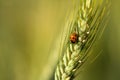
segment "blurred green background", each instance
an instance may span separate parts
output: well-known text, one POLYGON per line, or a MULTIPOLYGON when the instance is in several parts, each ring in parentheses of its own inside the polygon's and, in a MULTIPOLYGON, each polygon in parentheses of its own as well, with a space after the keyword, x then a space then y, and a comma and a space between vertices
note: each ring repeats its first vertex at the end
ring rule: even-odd
MULTIPOLYGON (((61 33, 62 29, 64 26, 65 20, 69 10, 70 10, 73 5, 73 1, 71 0, 0 0, 0 80, 42 80, 40 77, 50 55, 50 51, 51 47, 54 45, 56 39, 59 35, 61 33)), ((98 71, 99 76, 95 79, 93 80, 99 80, 98 78, 99 77, 103 77, 100 79, 105 80, 120 80, 120 75, 119 77, 120 71, 120 20, 120 0, 112 0, 111 9, 111 17, 107 27, 103 35, 103 43, 102 45, 104 49, 104 55, 98 60, 97 64, 101 63, 94 71, 98 71), (99 73, 99 69, 100 71, 101 69, 104 73, 106 70, 106 74, 102 76, 100 76, 102 73, 99 73)))

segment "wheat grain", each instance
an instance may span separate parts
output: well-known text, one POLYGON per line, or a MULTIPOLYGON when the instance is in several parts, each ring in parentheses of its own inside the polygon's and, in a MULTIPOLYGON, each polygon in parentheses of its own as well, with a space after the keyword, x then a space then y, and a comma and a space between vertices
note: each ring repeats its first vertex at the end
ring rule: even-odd
POLYGON ((74 24, 70 26, 72 27, 67 27, 72 29, 69 30, 69 33, 66 35, 71 36, 69 35, 75 32, 77 35, 78 33, 78 41, 75 43, 70 42, 70 41, 69 37, 66 38, 67 43, 62 47, 64 47, 62 53, 63 53, 63 57, 60 60, 57 66, 55 73, 55 80, 71 80, 72 78, 72 77, 76 71, 79 67, 80 65, 84 64, 86 57, 87 59, 88 53, 95 40, 100 29, 100 25, 106 23, 102 22, 104 19, 107 13, 108 5, 105 4, 108 4, 108 1, 101 0, 97 2, 95 1, 97 0, 81 0, 81 4, 79 10, 77 11, 77 15, 72 23, 74 24))

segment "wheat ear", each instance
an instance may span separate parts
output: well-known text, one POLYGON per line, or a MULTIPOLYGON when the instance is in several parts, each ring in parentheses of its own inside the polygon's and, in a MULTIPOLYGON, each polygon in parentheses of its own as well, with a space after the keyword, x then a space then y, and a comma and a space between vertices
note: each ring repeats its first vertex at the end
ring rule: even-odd
POLYGON ((63 54, 56 68, 55 73, 55 80, 72 80, 72 78, 77 70, 85 61, 88 55, 89 51, 91 47, 94 43, 93 43, 96 39, 98 35, 97 34, 104 28, 100 26, 105 24, 105 18, 108 13, 108 9, 107 11, 109 5, 109 1, 107 0, 106 1, 102 0, 81 0, 79 10, 76 11, 77 14, 75 15, 74 20, 70 23, 69 24, 68 29, 69 27, 69 32, 65 35, 68 35, 68 37, 66 37, 66 41, 67 41, 64 45, 63 43, 63 48, 61 54, 63 54), (71 42, 69 37, 71 36, 69 35, 73 33, 76 33, 78 36, 78 40, 74 43, 71 42))

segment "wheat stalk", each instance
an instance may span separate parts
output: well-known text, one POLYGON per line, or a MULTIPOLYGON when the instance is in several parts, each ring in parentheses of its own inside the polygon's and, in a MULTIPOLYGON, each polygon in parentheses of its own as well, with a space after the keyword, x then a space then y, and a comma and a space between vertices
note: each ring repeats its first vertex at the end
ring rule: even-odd
POLYGON ((81 0, 80 3, 81 3, 80 6, 79 10, 76 11, 77 14, 76 14, 74 18, 71 22, 67 28, 69 28, 66 38, 66 43, 63 44, 63 46, 61 54, 63 54, 56 68, 55 73, 55 80, 72 80, 73 77, 75 73, 81 65, 83 65, 89 54, 89 51, 91 47, 94 43, 93 43, 96 39, 98 35, 98 31, 99 33, 102 29, 103 31, 103 27, 100 27, 101 24, 103 26, 105 23, 105 19, 108 14, 108 10, 107 10, 109 6, 108 4, 109 4, 107 0, 106 1, 102 0, 81 0), (76 33, 78 36, 78 40, 74 43, 71 42, 69 37, 72 33, 76 33))

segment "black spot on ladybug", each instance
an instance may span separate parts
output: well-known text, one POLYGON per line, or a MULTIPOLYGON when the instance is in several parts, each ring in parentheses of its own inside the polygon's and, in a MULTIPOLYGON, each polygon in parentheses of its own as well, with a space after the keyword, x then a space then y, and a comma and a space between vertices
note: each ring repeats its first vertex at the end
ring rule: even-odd
POLYGON ((74 43, 78 42, 78 34, 76 33, 72 33, 70 36, 70 40, 73 44, 74 43))

